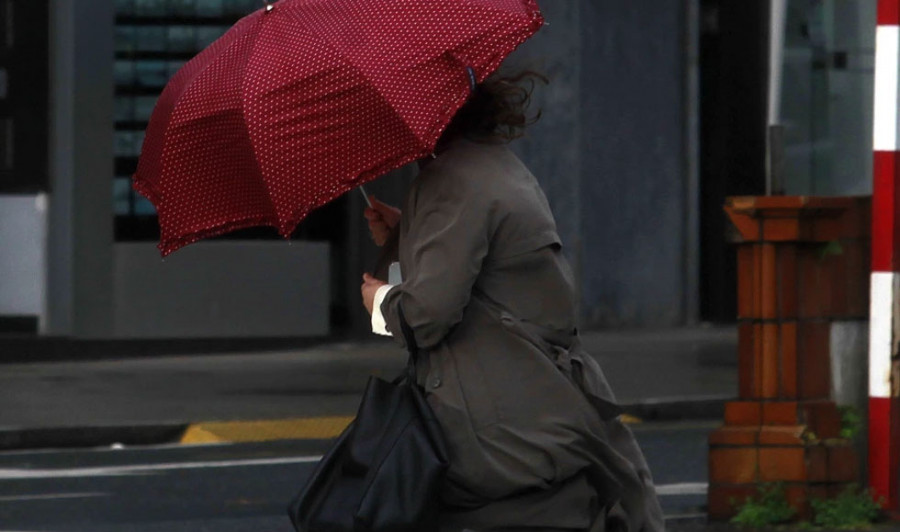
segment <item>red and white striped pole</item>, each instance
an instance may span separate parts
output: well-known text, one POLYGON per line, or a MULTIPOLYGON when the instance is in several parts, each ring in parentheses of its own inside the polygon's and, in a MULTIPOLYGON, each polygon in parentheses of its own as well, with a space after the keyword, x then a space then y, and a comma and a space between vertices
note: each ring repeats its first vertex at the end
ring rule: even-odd
POLYGON ((900 0, 878 0, 875 60, 873 210, 869 367, 869 482, 877 496, 885 497, 888 510, 898 511, 898 477, 900 473, 900 399, 898 395, 898 346, 900 342, 900 198, 900 145, 898 141, 898 73, 900 69, 900 0))

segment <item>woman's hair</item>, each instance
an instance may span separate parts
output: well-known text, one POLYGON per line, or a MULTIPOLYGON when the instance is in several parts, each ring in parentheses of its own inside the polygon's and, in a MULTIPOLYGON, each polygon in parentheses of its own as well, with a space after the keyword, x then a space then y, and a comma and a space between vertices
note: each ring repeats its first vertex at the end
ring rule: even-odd
POLYGON ((548 79, 543 75, 530 70, 525 70, 511 75, 493 74, 478 85, 469 99, 457 112, 446 129, 442 138, 446 139, 460 134, 478 138, 483 137, 510 141, 523 136, 526 128, 539 120, 542 111, 529 115, 532 94, 537 81, 548 83, 548 79))

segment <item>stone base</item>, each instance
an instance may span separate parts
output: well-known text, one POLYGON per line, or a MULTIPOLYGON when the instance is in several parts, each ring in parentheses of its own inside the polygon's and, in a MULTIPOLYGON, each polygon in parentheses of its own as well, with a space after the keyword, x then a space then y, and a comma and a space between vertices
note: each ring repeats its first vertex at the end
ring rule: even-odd
POLYGON ((756 496, 761 483, 784 483, 788 501, 796 510, 799 519, 810 518, 810 499, 829 498, 841 493, 848 485, 858 481, 859 463, 851 441, 839 438, 840 421, 835 404, 827 400, 807 403, 783 401, 740 401, 726 404, 726 424, 710 434, 708 511, 710 520, 728 520, 736 514, 737 507, 749 497, 756 496))
MULTIPOLYGON (((796 511, 795 520, 812 520, 812 509, 810 501, 814 499, 825 499, 835 497, 855 484, 851 483, 785 483, 784 484, 786 500, 796 511)), ((708 520, 713 521, 727 521, 736 515, 738 507, 749 497, 758 498, 758 485, 739 485, 717 484, 710 486, 708 498, 708 520)))

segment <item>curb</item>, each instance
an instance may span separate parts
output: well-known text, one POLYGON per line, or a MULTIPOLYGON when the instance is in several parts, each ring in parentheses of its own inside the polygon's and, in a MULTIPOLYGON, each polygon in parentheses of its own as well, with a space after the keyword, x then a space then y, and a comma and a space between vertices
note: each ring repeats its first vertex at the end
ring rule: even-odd
POLYGON ((726 401, 735 400, 730 396, 709 396, 696 398, 672 398, 654 399, 638 403, 621 405, 625 413, 644 421, 673 421, 696 420, 722 420, 724 416, 725 405, 726 401))
POLYGON ((347 337, 334 334, 313 337, 225 338, 148 339, 132 340, 119 339, 99 340, 73 339, 68 337, 48 336, 37 336, 29 334, 0 335, 0 365, 63 362, 81 362, 115 360, 131 360, 161 358, 176 356, 235 355, 250 352, 264 352, 276 350, 301 350, 332 345, 348 341, 347 337))
POLYGON ((110 426, 15 429, 0 429, 0 451, 27 450, 35 449, 95 447, 118 444, 127 445, 151 445, 171 443, 179 440, 188 428, 186 424, 160 424, 158 425, 110 426))
MULTIPOLYGON (((287 440, 326 440, 336 437, 352 420, 352 416, 333 416, 328 417, 264 420, 118 426, 97 426, 19 429, 15 428, 0 428, 0 451, 14 451, 59 448, 79 448, 111 446, 117 444, 135 446, 145 445, 230 443, 287 440)), ((709 397, 697 399, 677 398, 622 405, 629 423, 662 421, 711 420, 722 419, 725 401, 732 398, 709 397)))

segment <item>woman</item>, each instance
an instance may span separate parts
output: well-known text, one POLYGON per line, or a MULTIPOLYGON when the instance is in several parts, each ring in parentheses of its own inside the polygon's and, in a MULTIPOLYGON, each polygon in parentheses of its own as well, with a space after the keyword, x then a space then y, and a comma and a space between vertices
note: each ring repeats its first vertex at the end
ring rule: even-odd
MULTIPOLYGON (((576 329, 576 301, 572 273, 564 257, 549 205, 535 178, 506 145, 531 122, 526 113, 531 91, 518 84, 535 76, 526 74, 514 78, 492 77, 479 86, 445 131, 433 158, 420 162, 421 172, 411 186, 401 212, 376 201, 365 213, 377 244, 384 245, 389 231, 399 224, 399 259, 403 282, 392 287, 366 274, 362 288, 363 303, 372 315, 374 330, 401 331, 398 310, 401 306, 420 350, 416 376, 444 431, 451 462, 442 496, 446 510, 441 519, 442 530, 602 530, 663 531, 662 517, 647 465, 630 431, 618 420, 613 395, 597 363, 582 350, 576 329)), ((403 345, 402 334, 393 335, 403 345)))

